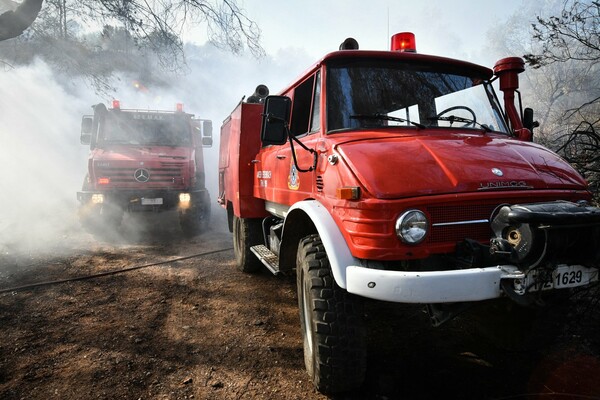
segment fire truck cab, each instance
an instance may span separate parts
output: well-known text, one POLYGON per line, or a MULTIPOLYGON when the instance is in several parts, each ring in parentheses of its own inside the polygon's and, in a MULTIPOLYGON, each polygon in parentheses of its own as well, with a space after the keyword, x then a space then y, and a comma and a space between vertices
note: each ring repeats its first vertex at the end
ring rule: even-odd
POLYGON ((218 202, 227 209, 238 267, 249 273, 264 265, 275 274, 295 270, 306 367, 316 388, 327 393, 346 391, 362 384, 366 367, 365 328, 362 319, 363 297, 391 302, 426 304, 434 326, 449 320, 466 304, 507 297, 524 306, 540 305, 546 293, 589 285, 598 280, 600 225, 600 209, 590 206, 591 195, 584 180, 572 167, 552 151, 532 142, 533 111, 521 111, 517 75, 525 70, 523 60, 513 57, 500 60, 493 69, 463 61, 417 53, 412 33, 394 35, 390 51, 360 51, 355 40, 347 39, 337 51, 327 54, 278 95, 261 97, 257 103, 241 102, 221 127, 218 202), (495 80, 503 94, 502 101, 493 88, 495 80))
POLYGON ((88 171, 81 191, 76 194, 80 204, 79 214, 83 226, 94 233, 118 227, 125 211, 132 212, 178 210, 180 226, 185 233, 191 235, 198 233, 207 225, 210 215, 210 197, 205 185, 203 147, 212 146, 212 121, 196 119, 193 115, 183 111, 183 105, 178 104, 175 111, 132 109, 122 109, 116 99, 109 110, 103 103, 93 106, 94 114, 82 118, 81 143, 89 146, 88 171))

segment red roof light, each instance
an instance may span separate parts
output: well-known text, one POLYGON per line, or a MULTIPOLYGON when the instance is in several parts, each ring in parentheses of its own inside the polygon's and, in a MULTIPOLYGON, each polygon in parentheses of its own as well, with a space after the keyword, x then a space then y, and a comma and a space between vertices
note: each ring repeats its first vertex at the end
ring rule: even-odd
POLYGON ((120 109, 120 101, 118 100, 113 100, 112 103, 112 108, 115 109, 120 109))
POLYGON ((415 35, 411 32, 402 32, 396 34, 392 36, 391 41, 391 51, 410 52, 416 52, 416 44, 415 35))

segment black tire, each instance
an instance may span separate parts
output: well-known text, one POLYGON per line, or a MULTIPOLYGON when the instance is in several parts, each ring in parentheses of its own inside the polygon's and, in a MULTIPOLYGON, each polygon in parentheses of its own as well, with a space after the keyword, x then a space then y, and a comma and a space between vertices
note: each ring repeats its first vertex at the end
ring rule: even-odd
POLYGON ((179 221, 180 227, 185 236, 191 237, 199 234, 201 230, 199 220, 199 212, 195 208, 190 210, 180 211, 179 216, 179 221))
POLYGON ((101 204, 89 204, 82 205, 79 210, 79 216, 82 227, 88 232, 94 235, 101 236, 108 236, 116 232, 120 225, 123 217, 124 212, 122 208, 114 204, 109 203, 101 204))
MULTIPOLYGON (((89 233, 96 235, 108 234, 113 233, 119 228, 125 211, 119 205, 109 202, 98 204, 94 204, 90 201, 80 205, 78 212, 81 225, 89 233)), ((82 185, 82 192, 90 191, 91 187, 89 179, 89 174, 85 175, 82 185)))
POLYGON ((263 240, 261 219, 239 218, 234 215, 233 222, 233 238, 234 252, 238 269, 243 272, 250 273, 258 271, 262 264, 260 260, 256 256, 250 249, 251 246, 261 244, 263 240))
POLYGON ((304 346, 304 358, 307 371, 315 386, 320 392, 328 394, 348 391, 360 387, 364 381, 366 369, 366 331, 363 318, 363 302, 360 297, 352 295, 337 285, 333 277, 327 255, 318 234, 313 234, 302 239, 298 249, 296 266, 299 310, 304 346))
POLYGON ((185 236, 194 236, 208 229, 210 221, 210 204, 205 201, 202 205, 194 207, 188 210, 180 211, 179 217, 180 226, 185 236))

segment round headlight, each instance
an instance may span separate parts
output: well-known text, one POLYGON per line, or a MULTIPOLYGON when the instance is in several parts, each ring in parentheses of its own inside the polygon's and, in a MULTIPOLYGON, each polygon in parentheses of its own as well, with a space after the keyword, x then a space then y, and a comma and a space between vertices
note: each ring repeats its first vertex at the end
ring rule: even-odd
POLYGON ((397 220, 395 225, 397 235, 404 243, 413 244, 420 243, 425 237, 429 228, 429 224, 426 216, 421 210, 408 210, 401 215, 397 220))

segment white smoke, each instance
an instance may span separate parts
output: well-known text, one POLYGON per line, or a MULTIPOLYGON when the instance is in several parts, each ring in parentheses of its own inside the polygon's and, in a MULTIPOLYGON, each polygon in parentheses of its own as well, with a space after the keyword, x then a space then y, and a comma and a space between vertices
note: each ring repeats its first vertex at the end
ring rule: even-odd
POLYGON ((216 204, 217 192, 219 135, 222 122, 244 96, 250 96, 258 84, 267 84, 275 94, 301 73, 312 62, 301 52, 279 53, 276 58, 257 60, 249 56, 236 56, 208 46, 187 46, 188 66, 186 74, 169 77, 171 86, 154 86, 147 82, 140 82, 136 76, 120 74, 112 82, 115 88, 114 93, 99 96, 83 79, 66 77, 56 73, 42 61, 0 72, 0 254, 50 252, 82 245, 82 239, 93 240, 81 229, 78 219, 76 193, 81 187, 87 168, 88 147, 79 142, 81 116, 91 113, 91 105, 103 102, 108 105, 113 98, 120 100, 123 108, 174 109, 177 103, 184 103, 184 109, 200 118, 213 120, 213 147, 205 149, 205 170, 214 213, 220 213, 220 207, 216 204))
POLYGON ((56 80, 47 65, 39 61, 29 66, 13 69, 0 73, 0 252, 23 251, 31 252, 39 248, 54 245, 63 240, 66 234, 78 226, 74 211, 76 202, 74 188, 80 186, 83 179, 85 160, 79 144, 79 122, 82 113, 89 112, 79 98, 66 92, 56 80))

